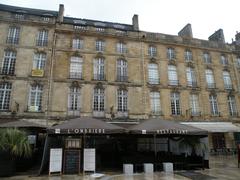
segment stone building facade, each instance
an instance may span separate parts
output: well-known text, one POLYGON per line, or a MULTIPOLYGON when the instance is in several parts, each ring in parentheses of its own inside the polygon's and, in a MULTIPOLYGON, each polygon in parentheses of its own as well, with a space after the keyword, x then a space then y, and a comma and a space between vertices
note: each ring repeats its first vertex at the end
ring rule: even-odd
MULTIPOLYGON (((186 25, 177 35, 170 35, 139 30, 138 15, 133 15, 132 24, 124 24, 83 19, 78 18, 64 17, 64 5, 59 5, 59 11, 52 11, 24 8, 4 5, 0 5, 0 66, 1 72, 0 79, 0 107, 1 119, 25 119, 39 123, 50 125, 75 117, 84 116, 92 116, 100 118, 105 118, 112 122, 135 123, 141 120, 152 118, 192 122, 196 121, 209 122, 229 122, 238 123, 240 119, 238 113, 240 105, 239 92, 240 87, 238 66, 240 61, 234 45, 226 44, 224 39, 223 30, 218 30, 206 40, 193 38, 191 24, 186 25)), ((233 142, 233 134, 225 135, 229 143, 233 142)))

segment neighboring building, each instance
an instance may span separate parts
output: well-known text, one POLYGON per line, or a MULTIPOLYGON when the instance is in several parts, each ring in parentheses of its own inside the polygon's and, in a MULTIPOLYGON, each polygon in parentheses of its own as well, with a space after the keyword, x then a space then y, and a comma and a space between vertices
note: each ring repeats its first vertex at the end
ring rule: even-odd
MULTIPOLYGON (((225 43, 223 32, 221 29, 210 36, 208 41, 193 38, 190 23, 179 32, 178 36, 140 31, 138 24, 138 16, 134 14, 132 25, 83 19, 64 17, 64 8, 61 4, 58 12, 17 7, 4 5, 0 5, 0 55, 1 59, 0 68, 1 72, 0 89, 0 104, 1 118, 28 119, 35 122, 50 125, 78 116, 91 116, 108 119, 113 123, 134 123, 151 117, 171 120, 193 122, 219 122, 239 123, 240 119, 238 113, 240 105, 239 92, 240 85, 238 68, 240 64, 240 56, 234 51, 235 47, 225 43)), ((233 133, 213 133, 210 137, 210 147, 218 148, 225 147, 235 147, 233 133), (221 143, 224 137, 227 143, 221 143)))

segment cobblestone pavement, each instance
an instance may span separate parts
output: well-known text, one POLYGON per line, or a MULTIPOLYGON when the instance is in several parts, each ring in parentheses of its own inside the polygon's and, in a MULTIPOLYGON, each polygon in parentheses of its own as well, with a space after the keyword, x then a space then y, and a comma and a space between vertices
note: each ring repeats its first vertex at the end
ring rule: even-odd
MULTIPOLYGON (((210 169, 191 171, 175 171, 174 174, 161 172, 156 172, 153 174, 147 174, 141 173, 130 176, 125 176, 122 174, 117 174, 114 172, 109 173, 105 173, 105 176, 95 179, 104 180, 190 180, 188 179, 199 180, 240 180, 240 168, 237 167, 237 156, 210 156, 210 169)), ((43 176, 36 177, 32 176, 16 176, 5 178, 0 178, 2 180, 93 180, 96 178, 92 178, 91 175, 67 175, 57 176, 59 175, 52 176, 48 176, 43 176)))

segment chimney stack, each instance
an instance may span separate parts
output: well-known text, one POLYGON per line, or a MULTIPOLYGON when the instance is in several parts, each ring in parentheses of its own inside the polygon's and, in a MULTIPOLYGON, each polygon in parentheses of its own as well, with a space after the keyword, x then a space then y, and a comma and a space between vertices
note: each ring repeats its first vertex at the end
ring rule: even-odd
POLYGON ((218 30, 210 36, 209 37, 208 39, 211 41, 213 41, 225 43, 224 32, 223 34, 223 29, 220 29, 218 30))
POLYGON ((134 14, 133 19, 132 17, 132 21, 133 29, 137 31, 139 30, 138 16, 139 15, 134 14))
POLYGON ((61 23, 63 22, 64 12, 64 6, 65 5, 61 4, 59 6, 58 18, 58 22, 61 23))
POLYGON ((192 25, 188 23, 187 25, 183 27, 183 29, 179 31, 178 35, 181 37, 185 38, 185 37, 189 38, 193 38, 192 30, 191 26, 192 25))

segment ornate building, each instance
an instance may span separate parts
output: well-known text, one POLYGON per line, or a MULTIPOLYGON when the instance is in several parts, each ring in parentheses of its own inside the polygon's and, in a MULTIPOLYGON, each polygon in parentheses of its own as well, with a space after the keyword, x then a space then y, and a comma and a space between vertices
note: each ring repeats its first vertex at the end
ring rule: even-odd
MULTIPOLYGON (((92 116, 100 118, 105 118, 113 123, 136 123, 141 120, 152 118, 158 118, 186 122, 213 122, 215 127, 218 122, 238 123, 240 119, 238 113, 240 105, 239 96, 239 73, 238 69, 240 61, 234 45, 225 44, 223 30, 218 30, 206 40, 193 38, 191 24, 186 25, 177 35, 170 35, 139 30, 138 15, 133 15, 132 24, 124 24, 68 17, 64 17, 64 5, 59 5, 59 11, 40 10, 4 5, 0 5, 0 72, 0 112, 2 121, 9 119, 25 119, 42 124, 51 125, 78 116, 92 116)), ((232 133, 222 133, 218 132, 208 139, 216 139, 212 146, 223 146, 230 147, 234 146, 232 133), (221 141, 223 137, 228 140, 226 144, 221 141)))

